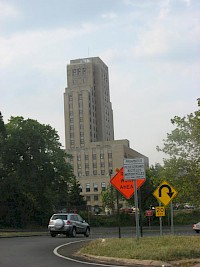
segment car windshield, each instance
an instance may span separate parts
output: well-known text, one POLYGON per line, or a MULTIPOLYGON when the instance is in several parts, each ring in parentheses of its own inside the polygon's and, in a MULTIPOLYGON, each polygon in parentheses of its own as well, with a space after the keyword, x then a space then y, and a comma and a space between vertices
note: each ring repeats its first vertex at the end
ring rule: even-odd
POLYGON ((68 215, 66 214, 56 214, 52 216, 52 220, 60 219, 65 220, 69 219, 68 218, 68 215))

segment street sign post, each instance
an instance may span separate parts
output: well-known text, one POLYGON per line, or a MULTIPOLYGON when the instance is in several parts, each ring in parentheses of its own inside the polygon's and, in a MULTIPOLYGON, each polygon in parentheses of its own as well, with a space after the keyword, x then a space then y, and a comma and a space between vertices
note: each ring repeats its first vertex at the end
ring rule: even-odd
POLYGON ((146 210, 145 212, 145 216, 148 217, 148 222, 150 228, 151 222, 151 218, 153 215, 153 210, 146 210))
MULTIPOLYGON (((157 188, 153 193, 153 194, 157 199, 160 202, 158 203, 162 202, 163 205, 166 206, 170 203, 171 225, 171 231, 172 235, 174 233, 173 218, 173 212, 172 199, 177 195, 177 191, 168 183, 169 182, 163 181, 157 188)), ((160 221, 160 227, 161 229, 162 218, 161 216, 159 217, 160 221)))
POLYGON ((127 159, 128 158, 124 159, 124 179, 127 180, 133 180, 134 186, 134 196, 136 212, 135 214, 136 222, 136 236, 138 240, 139 238, 139 222, 138 209, 138 205, 137 186, 137 181, 138 179, 142 179, 145 181, 146 178, 144 164, 144 159, 142 158, 131 158, 127 159))
POLYGON ((142 179, 129 180, 125 180, 124 173, 124 167, 122 167, 119 171, 110 181, 110 182, 121 194, 125 196, 125 198, 130 199, 134 193, 135 201, 135 206, 136 210, 135 214, 136 220, 136 234, 137 240, 139 237, 139 223, 138 210, 138 206, 137 189, 140 188, 145 181, 146 180, 144 176, 142 179))

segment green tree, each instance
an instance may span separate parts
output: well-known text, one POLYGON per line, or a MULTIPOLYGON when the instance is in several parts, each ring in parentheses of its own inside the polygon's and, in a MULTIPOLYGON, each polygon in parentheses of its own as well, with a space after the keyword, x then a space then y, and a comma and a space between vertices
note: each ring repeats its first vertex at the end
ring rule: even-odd
POLYGON ((75 177, 72 180, 69 192, 68 203, 68 209, 72 209, 80 211, 81 210, 86 210, 87 204, 87 203, 84 199, 84 197, 79 193, 81 193, 80 184, 75 177))
POLYGON ((112 213, 114 210, 114 206, 116 202, 116 190, 112 187, 114 186, 109 185, 106 189, 106 190, 101 192, 102 203, 105 210, 105 208, 111 209, 110 210, 112 213))
POLYGON ((4 221, 12 225, 23 226, 29 223, 36 222, 41 224, 45 222, 52 212, 60 209, 61 204, 67 206, 69 191, 74 177, 71 165, 66 162, 67 155, 61 146, 57 132, 51 126, 38 123, 36 120, 28 119, 26 120, 22 117, 12 117, 6 126, 7 136, 3 142, 1 154, 2 164, 4 172, 1 172, 0 182, 1 206, 4 212, 4 221))
MULTIPOLYGON (((199 192, 200 184, 200 109, 198 109, 198 110, 182 118, 176 115, 171 121, 175 128, 170 134, 167 134, 167 138, 164 142, 163 148, 157 147, 158 151, 162 151, 167 154, 170 158, 164 160, 164 168, 162 171, 163 180, 165 178, 169 181, 173 182, 173 184, 178 192, 176 200, 183 202, 190 202, 198 204, 200 203, 200 196, 199 192)), ((198 107, 200 108, 200 103, 200 99, 198 99, 198 107)))
POLYGON ((0 142, 2 142, 2 138, 3 140, 6 136, 6 129, 4 124, 3 117, 0 111, 0 142))
POLYGON ((3 155, 7 152, 4 150, 4 146, 6 135, 6 130, 1 112, 0 113, 0 179, 6 176, 6 174, 3 162, 3 155))

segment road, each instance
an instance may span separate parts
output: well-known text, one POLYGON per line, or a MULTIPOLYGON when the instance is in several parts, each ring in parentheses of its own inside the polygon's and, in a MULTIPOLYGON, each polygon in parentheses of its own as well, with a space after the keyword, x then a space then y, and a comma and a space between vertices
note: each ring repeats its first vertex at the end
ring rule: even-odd
MULTIPOLYGON (((62 267, 66 266, 75 267, 82 267, 87 265, 76 262, 70 261, 66 259, 56 256, 53 252, 55 248, 67 243, 70 243, 65 250, 65 256, 71 257, 74 252, 80 248, 80 246, 85 244, 85 242, 79 242, 82 240, 90 240, 96 238, 114 237, 118 237, 118 228, 97 228, 92 230, 91 234, 91 238, 87 239, 81 235, 75 238, 67 238, 63 236, 59 236, 55 238, 51 238, 50 236, 24 237, 10 238, 0 238, 0 267, 36 267, 34 266, 42 267, 62 267), (71 243, 76 241, 79 241, 76 243, 71 243)), ((184 235, 196 235, 191 229, 191 227, 183 227, 181 228, 175 229, 175 234, 184 235)), ((134 236, 134 228, 122 228, 121 231, 122 237, 129 236, 134 236)), ((159 234, 159 228, 153 229, 144 229, 144 235, 155 235, 159 234)), ((168 229, 164 229, 162 233, 168 233, 171 231, 168 229)), ((96 266, 93 263, 92 266, 96 266)))

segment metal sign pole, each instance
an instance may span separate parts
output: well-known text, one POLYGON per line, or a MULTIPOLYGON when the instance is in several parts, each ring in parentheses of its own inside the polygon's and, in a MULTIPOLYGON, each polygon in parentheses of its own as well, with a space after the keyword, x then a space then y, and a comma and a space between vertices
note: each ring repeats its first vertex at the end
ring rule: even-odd
MULTIPOLYGON (((159 219, 160 225, 160 236, 164 235, 163 234, 162 227, 162 217, 160 215, 159 219)), ((159 206, 161 206, 161 202, 159 200, 159 206)))
POLYGON ((170 218, 171 216, 171 234, 174 235, 174 231, 173 218, 173 209, 172 200, 170 203, 170 208, 171 214, 170 218))
POLYGON ((118 190, 116 190, 117 198, 117 208, 118 222, 118 228, 119 238, 121 238, 121 232, 120 221, 119 206, 119 194, 118 190))
POLYGON ((134 192, 135 208, 136 209, 135 212, 136 228, 136 237, 138 241, 139 239, 139 223, 138 208, 138 203, 137 188, 137 181, 138 180, 134 179, 134 192))
POLYGON ((142 214, 142 210, 141 195, 141 191, 139 187, 138 192, 138 199, 139 213, 139 217, 140 231, 140 237, 143 237, 143 223, 142 214))

